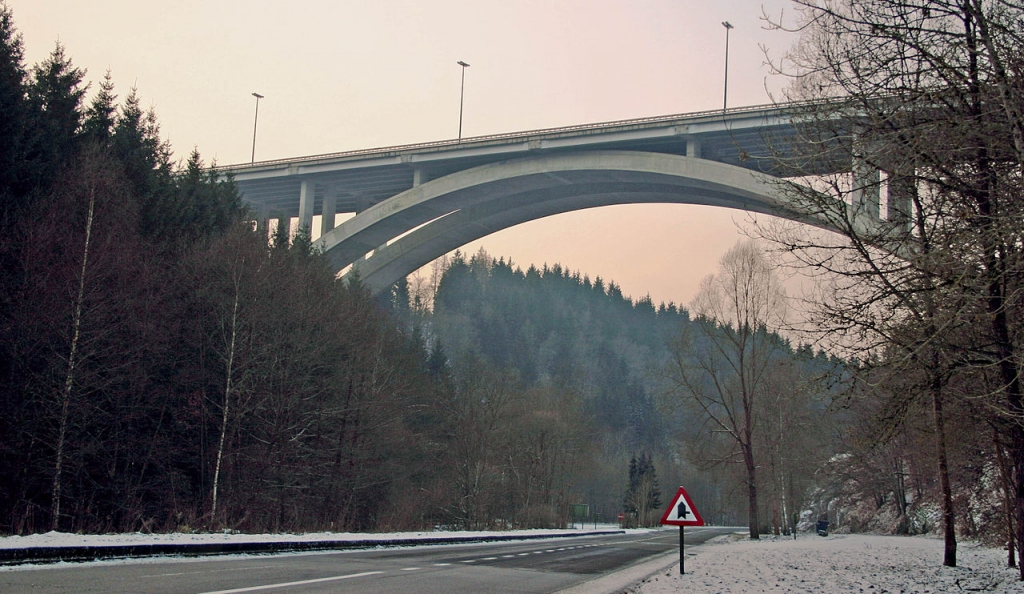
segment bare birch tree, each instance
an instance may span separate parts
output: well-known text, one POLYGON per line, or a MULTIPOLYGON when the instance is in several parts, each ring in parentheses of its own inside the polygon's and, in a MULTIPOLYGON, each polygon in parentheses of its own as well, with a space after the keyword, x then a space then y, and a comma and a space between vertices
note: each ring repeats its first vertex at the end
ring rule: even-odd
POLYGON ((215 243, 210 250, 197 253, 193 271, 200 316, 196 319, 209 351, 219 369, 216 393, 206 396, 218 412, 216 424, 217 431, 210 490, 210 523, 216 525, 220 520, 224 464, 230 450, 232 429, 246 412, 248 401, 253 397, 255 376, 269 362, 261 357, 268 347, 258 334, 261 320, 257 306, 266 300, 264 295, 266 275, 261 269, 267 258, 267 247, 250 230, 239 225, 215 243))
POLYGON ((721 258, 719 274, 704 278, 690 309, 697 323, 685 326, 675 347, 671 376, 680 395, 696 406, 707 430, 723 434, 732 447, 725 460, 743 463, 745 471, 750 539, 759 539, 758 475, 759 454, 756 450, 759 415, 764 403, 769 378, 783 344, 773 330, 780 328, 785 314, 784 290, 755 241, 740 241, 721 258))

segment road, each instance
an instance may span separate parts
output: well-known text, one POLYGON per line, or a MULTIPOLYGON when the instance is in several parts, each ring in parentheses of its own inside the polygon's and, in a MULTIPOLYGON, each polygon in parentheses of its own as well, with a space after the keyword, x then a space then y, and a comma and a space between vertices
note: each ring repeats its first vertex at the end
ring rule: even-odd
MULTIPOLYGON (((314 593, 343 592, 362 593, 395 592, 454 594, 466 592, 510 593, 550 593, 586 582, 678 549, 678 529, 667 529, 662 531, 602 536, 510 542, 274 555, 139 560, 6 568, 0 571, 0 593, 156 593, 221 594, 251 592, 314 593)), ((686 529, 686 543, 688 547, 736 529, 707 527, 686 529)))

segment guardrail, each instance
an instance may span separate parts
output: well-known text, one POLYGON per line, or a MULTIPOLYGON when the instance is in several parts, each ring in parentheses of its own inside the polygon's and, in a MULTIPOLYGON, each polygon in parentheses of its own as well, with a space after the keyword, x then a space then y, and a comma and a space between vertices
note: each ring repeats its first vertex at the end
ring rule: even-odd
POLYGON ((107 559, 119 559, 161 556, 207 556, 237 554, 268 554, 303 551, 353 550, 381 547, 399 547, 477 543, 622 534, 624 530, 593 530, 592 531, 506 535, 460 536, 350 540, 330 540, 251 542, 166 543, 109 545, 55 546, 16 548, 0 548, 0 567, 33 563, 40 564, 63 562, 83 562, 107 559))

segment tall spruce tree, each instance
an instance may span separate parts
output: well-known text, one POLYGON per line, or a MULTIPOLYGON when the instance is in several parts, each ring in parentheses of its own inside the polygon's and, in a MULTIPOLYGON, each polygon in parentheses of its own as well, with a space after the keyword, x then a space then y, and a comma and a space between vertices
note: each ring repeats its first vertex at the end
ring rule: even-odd
POLYGON ((0 2, 0 227, 13 214, 11 210, 23 203, 15 198, 23 193, 23 186, 19 186, 19 180, 22 167, 22 157, 27 112, 25 81, 26 73, 23 64, 23 52, 21 36, 15 30, 11 11, 5 2, 0 2))
POLYGON ((140 229, 144 236, 157 239, 166 238, 166 222, 174 219, 168 213, 174 211, 166 204, 173 199, 173 187, 171 183, 172 166, 170 159, 170 147, 159 136, 159 126, 155 115, 152 111, 146 112, 142 110, 137 90, 132 87, 121 106, 113 130, 111 145, 114 154, 123 166, 130 190, 140 201, 140 229))
POLYGON ((82 102, 88 87, 83 84, 85 72, 75 67, 62 44, 57 43, 49 57, 33 68, 32 81, 28 88, 28 101, 30 109, 30 130, 27 141, 30 182, 40 188, 47 189, 50 182, 76 154, 79 147, 79 134, 83 117, 82 102))
POLYGON ((629 476, 629 483, 623 499, 623 510, 629 516, 635 518, 638 526, 650 526, 654 525, 657 513, 662 504, 660 487, 653 461, 653 457, 644 451, 638 459, 635 455, 630 459, 629 476))
POLYGON ((85 117, 82 127, 82 136, 85 141, 95 142, 106 146, 112 137, 117 115, 116 95, 114 91, 114 84, 110 70, 108 69, 99 85, 99 90, 86 110, 85 117))

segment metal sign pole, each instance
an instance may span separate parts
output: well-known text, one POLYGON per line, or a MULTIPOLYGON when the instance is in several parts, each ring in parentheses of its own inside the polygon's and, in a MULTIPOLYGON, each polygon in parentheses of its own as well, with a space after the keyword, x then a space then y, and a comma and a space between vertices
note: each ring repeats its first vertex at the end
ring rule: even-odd
POLYGON ((663 525, 679 525, 680 561, 680 575, 685 575, 685 536, 684 532, 685 526, 704 526, 705 522, 696 509, 683 487, 679 487, 678 491, 659 522, 663 525))
POLYGON ((685 576, 684 562, 685 564, 684 553, 684 533, 685 527, 680 525, 679 529, 680 541, 680 574, 685 576))

